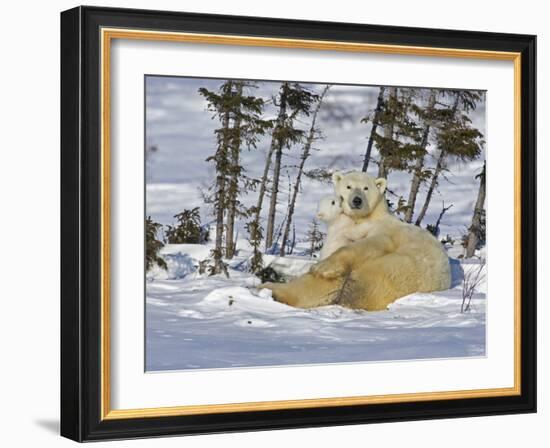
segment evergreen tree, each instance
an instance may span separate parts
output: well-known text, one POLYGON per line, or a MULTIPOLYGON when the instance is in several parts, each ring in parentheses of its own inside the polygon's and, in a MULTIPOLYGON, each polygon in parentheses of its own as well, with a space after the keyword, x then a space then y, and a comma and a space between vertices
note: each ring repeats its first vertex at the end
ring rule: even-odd
POLYGON ((432 124, 437 120, 437 112, 436 107, 437 101, 440 91, 436 89, 431 89, 426 107, 415 106, 414 111, 421 120, 423 124, 422 134, 420 144, 421 149, 417 155, 416 161, 412 170, 412 177, 408 200, 406 206, 404 220, 408 223, 412 223, 417 196, 421 185, 430 175, 429 171, 424 169, 426 151, 429 141, 429 137, 432 124))
POLYGON ((150 270, 153 266, 155 264, 164 269, 167 269, 166 262, 158 255, 160 250, 164 245, 157 237, 158 232, 162 227, 162 225, 153 221, 149 215, 145 220, 146 252, 146 260, 145 258, 146 271, 150 270))
MULTIPOLYGON (((214 197, 212 201, 216 224, 216 235, 215 246, 212 253, 214 265, 211 273, 215 274, 226 270, 222 260, 224 253, 227 258, 232 258, 235 249, 234 234, 235 217, 242 212, 238 198, 240 181, 249 184, 253 182, 243 175, 244 169, 240 161, 240 153, 243 146, 249 149, 255 147, 259 137, 271 126, 271 122, 261 119, 264 105, 264 100, 251 95, 244 95, 245 88, 256 87, 254 83, 240 81, 228 80, 223 83, 218 92, 213 92, 203 88, 199 89, 199 93, 204 96, 208 104, 208 109, 214 113, 213 118, 218 118, 221 124, 220 128, 215 131, 217 146, 215 154, 206 159, 215 163, 216 177, 214 188, 214 197), (223 244, 224 229, 226 230, 224 248, 223 244), (227 223, 224 227, 224 219, 227 215, 227 223)), ((248 190, 244 187, 242 191, 248 190)))
POLYGON ((389 96, 384 102, 378 117, 379 124, 384 130, 384 135, 374 133, 373 138, 379 154, 379 164, 378 177, 386 178, 391 170, 401 171, 410 170, 410 164, 426 150, 421 147, 421 129, 413 118, 412 113, 414 89, 410 89, 391 87, 389 91, 389 96))
POLYGON ((268 176, 274 150, 273 139, 266 157, 262 176, 259 185, 259 191, 256 205, 250 208, 249 211, 251 218, 247 224, 247 229, 249 236, 249 242, 253 250, 252 261, 249 268, 250 272, 257 274, 263 269, 263 259, 260 247, 263 236, 263 228, 260 221, 260 217, 264 198, 267 188, 268 176))
POLYGON ((311 223, 307 235, 307 240, 310 244, 309 251, 310 257, 313 257, 314 253, 315 253, 321 250, 323 246, 324 235, 319 229, 319 225, 318 221, 314 218, 311 223))
POLYGON ((309 178, 325 184, 331 184, 332 180, 333 170, 326 168, 314 168, 309 170, 305 170, 303 174, 309 178))
MULTIPOLYGON (((297 83, 284 82, 281 86, 277 98, 274 98, 274 103, 279 109, 275 125, 272 134, 272 139, 269 157, 273 154, 275 158, 274 160, 273 173, 271 185, 271 193, 265 239, 266 243, 266 249, 269 249, 273 243, 276 209, 280 178, 282 157, 284 148, 289 148, 294 144, 300 141, 304 135, 304 131, 295 127, 295 119, 300 115, 309 116, 313 104, 319 97, 306 88, 297 83)), ((257 214, 261 208, 261 203, 257 210, 257 214)), ((261 181, 265 185, 266 178, 261 181)))
POLYGON ((478 178, 480 183, 478 193, 471 224, 469 228, 466 243, 466 257, 470 258, 475 255, 475 250, 485 243, 485 211, 484 207, 486 194, 486 164, 485 161, 481 173, 475 178, 478 178))
POLYGON ((234 236, 235 220, 237 216, 248 217, 251 213, 239 200, 239 192, 245 193, 255 189, 258 181, 247 176, 240 159, 240 154, 243 147, 249 150, 255 148, 260 137, 266 133, 268 129, 272 127, 272 122, 262 118, 265 101, 261 98, 250 95, 243 94, 243 89, 249 90, 257 87, 256 83, 240 81, 237 84, 234 111, 234 120, 233 129, 235 134, 231 147, 231 176, 229 181, 228 194, 229 208, 228 206, 226 237, 226 258, 233 258, 235 251, 235 242, 234 236))
POLYGON ((202 232, 199 207, 196 207, 190 210, 186 209, 181 213, 174 215, 178 223, 174 226, 169 225, 165 233, 166 237, 166 241, 170 244, 200 244, 202 232))
POLYGON ((221 128, 216 129, 215 133, 217 144, 216 153, 205 160, 214 162, 216 175, 214 190, 214 196, 212 203, 214 210, 216 229, 215 247, 212 251, 213 264, 210 274, 217 274, 227 270, 223 261, 223 247, 224 217, 227 206, 227 180, 230 170, 229 158, 231 139, 231 130, 230 126, 231 110, 234 84, 232 80, 228 80, 221 85, 219 94, 208 90, 204 88, 199 88, 199 93, 205 97, 208 104, 208 109, 221 121, 221 128))
MULTIPOLYGON (((242 116, 236 103, 233 108, 233 113, 232 140, 230 146, 230 157, 229 175, 227 193, 227 199, 226 238, 226 258, 231 259, 235 252, 234 229, 237 212, 238 203, 239 181, 243 168, 240 164, 240 157, 242 132, 241 128, 242 122, 242 116)), ((236 102, 243 96, 243 82, 235 82, 235 88, 234 93, 236 102)))
POLYGON ((304 145, 302 149, 298 171, 292 190, 292 194, 289 198, 286 220, 281 243, 280 252, 280 256, 285 256, 288 244, 290 243, 289 238, 296 202, 300 187, 305 164, 311 153, 313 142, 320 137, 320 132, 316 127, 316 123, 318 114, 322 105, 323 100, 330 87, 328 84, 323 90, 317 100, 317 104, 313 112, 310 128, 304 145))
POLYGON ((483 93, 472 91, 452 91, 447 94, 453 98, 453 105, 439 112, 442 119, 438 122, 435 132, 436 143, 439 153, 435 168, 432 174, 425 201, 415 222, 419 226, 425 216, 435 189, 438 184, 440 174, 445 171, 448 157, 452 156, 463 161, 470 161, 475 159, 480 155, 483 144, 483 136, 480 131, 472 126, 468 114, 477 107, 477 103, 483 98, 483 93))
POLYGON ((260 272, 264 267, 263 262, 263 258, 260 246, 262 239, 262 228, 259 220, 253 219, 246 223, 246 229, 249 235, 249 242, 252 249, 252 255, 250 259, 248 268, 249 272, 256 274, 260 272))
MULTIPOLYGON (((380 87, 376 105, 372 121, 372 125, 363 162, 362 171, 367 172, 368 167, 371 157, 372 148, 374 143, 375 138, 374 138, 377 134, 377 129, 380 123, 380 116, 382 112, 384 105, 384 99, 385 87, 380 87)), ((362 122, 367 123, 369 120, 368 116, 362 119, 362 122)))
POLYGON ((379 121, 383 128, 383 137, 376 133, 374 133, 373 138, 376 143, 377 149, 379 154, 378 177, 387 178, 387 163, 386 159, 396 147, 397 142, 393 139, 394 127, 397 115, 397 88, 394 87, 389 89, 389 95, 387 100, 383 102, 383 107, 379 115, 379 121))

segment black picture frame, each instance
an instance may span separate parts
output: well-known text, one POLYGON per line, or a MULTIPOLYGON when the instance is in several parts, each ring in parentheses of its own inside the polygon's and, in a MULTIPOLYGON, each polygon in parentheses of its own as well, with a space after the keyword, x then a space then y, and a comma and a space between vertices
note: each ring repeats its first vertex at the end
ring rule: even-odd
POLYGON ((79 441, 306 427, 536 412, 536 100, 536 36, 525 35, 293 20, 92 7, 78 7, 61 13, 61 332, 61 435, 79 441), (101 96, 100 69, 100 31, 102 27, 313 40, 383 44, 521 53, 521 307, 521 394, 510 396, 380 404, 356 405, 140 418, 102 419, 101 404, 101 203, 100 100, 101 96))

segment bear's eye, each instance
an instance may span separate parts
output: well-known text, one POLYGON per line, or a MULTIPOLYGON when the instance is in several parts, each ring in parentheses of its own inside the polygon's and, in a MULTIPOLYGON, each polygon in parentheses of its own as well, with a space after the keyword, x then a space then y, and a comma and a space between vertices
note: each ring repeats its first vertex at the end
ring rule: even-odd
POLYGON ((364 190, 367 191, 368 189, 368 187, 364 187, 364 190))
POLYGON ((351 186, 349 185, 348 184, 347 189, 351 189, 351 186))
POLYGON ((332 201, 332 205, 335 205, 335 201, 332 201))

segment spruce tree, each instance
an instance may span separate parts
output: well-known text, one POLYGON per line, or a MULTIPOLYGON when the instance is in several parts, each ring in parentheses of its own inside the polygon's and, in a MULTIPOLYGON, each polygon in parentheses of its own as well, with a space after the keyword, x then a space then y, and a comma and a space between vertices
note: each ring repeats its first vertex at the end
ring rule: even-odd
POLYGON ((424 150, 421 145, 421 129, 412 114, 413 102, 415 93, 414 89, 410 89, 391 87, 388 97, 384 102, 378 118, 379 125, 384 129, 383 135, 374 132, 373 138, 379 154, 379 164, 378 177, 387 178, 390 171, 409 171, 411 164, 424 150))
POLYGON ((240 162, 240 152, 243 145, 248 148, 255 147, 257 140, 270 126, 270 122, 261 119, 264 103, 263 99, 243 94, 244 88, 254 87, 254 84, 242 81, 226 80, 216 93, 205 88, 200 88, 199 93, 207 100, 208 108, 221 123, 221 127, 215 130, 217 146, 215 154, 205 159, 214 163, 216 174, 214 185, 214 196, 212 201, 216 225, 216 237, 212 257, 214 265, 209 271, 212 275, 227 271, 223 261, 224 254, 230 259, 234 253, 234 226, 240 203, 238 199, 239 187, 239 182, 243 177, 244 169, 240 162), (223 224, 225 215, 228 220, 227 225, 223 224), (225 241, 224 247, 224 230, 227 230, 225 241))
POLYGON ((253 219, 246 223, 246 229, 248 233, 249 237, 249 242, 252 248, 252 255, 250 259, 248 268, 249 272, 256 274, 260 272, 264 268, 263 263, 263 258, 260 246, 262 239, 262 230, 260 222, 255 219, 253 219))
POLYGON ((200 88, 199 92, 207 101, 209 110, 215 113, 213 118, 217 117, 221 123, 221 127, 215 130, 217 147, 214 155, 205 160, 214 162, 216 175, 214 190, 214 197, 212 203, 214 210, 216 232, 215 245, 212 251, 213 264, 210 274, 217 274, 226 271, 226 267, 223 261, 223 247, 224 217, 227 206, 227 181, 230 169, 229 156, 231 140, 231 131, 230 124, 232 100, 233 80, 228 80, 221 85, 219 93, 212 92, 204 88, 200 88))
MULTIPOLYGON (((235 250, 234 232, 235 220, 237 213, 238 202, 239 180, 241 175, 242 167, 240 164, 241 138, 241 133, 242 115, 235 112, 237 108, 234 104, 233 111, 232 139, 230 146, 230 160, 228 186, 227 189, 227 203, 226 234, 225 240, 226 240, 225 256, 229 259, 233 257, 235 250)), ((243 96, 243 86, 242 82, 234 82, 235 87, 234 94, 236 99, 243 96)))
POLYGON ((318 221, 314 218, 311 223, 307 235, 307 240, 309 243, 309 254, 312 258, 314 254, 322 249, 323 245, 324 234, 319 230, 319 225, 318 221))
POLYGON ((421 121, 423 126, 420 144, 421 149, 417 155, 415 164, 412 169, 412 177, 411 184, 405 211, 404 220, 408 223, 412 223, 417 196, 421 185, 428 177, 430 172, 424 169, 425 161, 425 157, 429 141, 430 132, 432 124, 437 120, 437 113, 436 106, 438 97, 440 93, 438 89, 431 89, 427 103, 425 107, 421 106, 415 106, 414 111, 421 121))
MULTIPOLYGON (((273 242, 277 202, 283 152, 284 148, 289 148, 303 138, 305 132, 295 126, 295 120, 300 115, 309 116, 314 102, 318 99, 318 95, 315 94, 308 89, 297 83, 284 82, 281 86, 277 98, 274 98, 274 103, 279 109, 275 125, 272 134, 272 139, 270 153, 275 156, 271 186, 271 193, 265 239, 266 243, 266 250, 272 246, 273 242)), ((265 178, 261 181, 265 185, 265 178)), ((261 205, 257 209, 261 209, 261 205)))
POLYGON ((246 170, 242 164, 240 155, 243 147, 249 150, 255 148, 260 137, 272 126, 272 122, 262 118, 265 101, 261 98, 246 94, 245 90, 249 91, 257 86, 254 82, 236 81, 235 100, 233 115, 233 138, 231 144, 230 169, 230 178, 228 182, 227 196, 228 204, 226 235, 226 257, 230 259, 234 256, 236 243, 234 233, 235 221, 238 216, 248 217, 252 212, 245 208, 239 199, 239 192, 245 193, 256 188, 258 181, 247 176, 246 170))
POLYGON ((475 250, 479 248, 480 244, 485 244, 485 211, 484 207, 486 194, 486 163, 484 163, 481 173, 476 176, 479 180, 480 183, 476 202, 473 213, 472 222, 469 228, 466 243, 466 257, 470 258, 475 255, 475 250))
POLYGON ((296 202, 300 188, 305 164, 311 153, 312 145, 316 139, 320 138, 320 131, 316 126, 317 117, 322 105, 323 100, 330 87, 328 84, 323 90, 317 100, 317 103, 313 112, 310 128, 308 132, 307 137, 303 146, 297 173, 293 187, 291 189, 292 193, 289 199, 286 220, 281 242, 280 252, 280 256, 285 256, 288 244, 290 243, 289 239, 296 202))
MULTIPOLYGON (((372 148, 377 134, 377 129, 380 123, 380 118, 384 105, 384 99, 385 87, 380 87, 377 99, 377 103, 374 112, 371 129, 364 157, 362 169, 363 172, 367 172, 369 163, 371 159, 372 148)), ((371 120, 367 117, 366 117, 362 119, 362 122, 366 123, 371 120)))
POLYGON ((475 109, 483 97, 483 93, 474 91, 451 91, 446 94, 453 99, 452 104, 439 112, 441 117, 435 130, 436 145, 439 151, 435 168, 431 176, 430 182, 424 203, 415 222, 419 226, 426 214, 432 197, 439 181, 439 177, 447 168, 447 161, 448 157, 454 157, 462 161, 470 161, 475 159, 480 155, 483 144, 483 136, 479 130, 473 126, 468 114, 475 109))
POLYGON ((383 136, 381 136, 375 132, 373 138, 376 144, 379 155, 378 173, 377 177, 387 178, 387 159, 396 148, 397 143, 393 137, 395 124, 397 116, 397 87, 393 87, 389 89, 389 95, 386 101, 383 103, 383 107, 379 115, 379 121, 383 128, 383 136))
POLYGON ((201 241, 201 235, 202 231, 201 227, 200 210, 198 206, 190 210, 186 209, 180 213, 173 216, 175 217, 177 222, 174 226, 168 225, 165 233, 166 241, 170 244, 199 244, 201 241))
POLYGON ((146 254, 145 261, 146 271, 150 270, 155 264, 164 269, 167 269, 166 262, 159 256, 159 252, 165 244, 157 238, 158 231, 162 229, 162 225, 153 221, 149 215, 145 220, 146 254))

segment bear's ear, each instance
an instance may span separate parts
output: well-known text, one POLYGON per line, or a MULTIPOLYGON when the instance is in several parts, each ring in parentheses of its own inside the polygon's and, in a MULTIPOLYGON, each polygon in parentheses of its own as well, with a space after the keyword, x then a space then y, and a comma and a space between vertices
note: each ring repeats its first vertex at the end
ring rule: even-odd
POLYGON ((339 171, 337 171, 333 173, 332 178, 333 184, 335 184, 335 185, 343 179, 344 175, 339 171))
POLYGON ((384 193, 386 189, 387 183, 386 179, 382 178, 379 178, 375 180, 375 184, 381 194, 385 194, 384 193))

